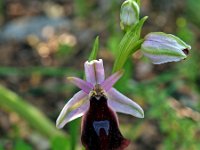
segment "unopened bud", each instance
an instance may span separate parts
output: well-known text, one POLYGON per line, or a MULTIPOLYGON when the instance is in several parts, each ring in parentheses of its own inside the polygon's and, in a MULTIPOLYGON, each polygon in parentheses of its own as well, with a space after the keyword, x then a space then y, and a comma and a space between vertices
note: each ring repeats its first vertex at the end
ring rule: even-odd
POLYGON ((122 30, 123 29, 127 27, 129 27, 133 25, 139 21, 139 7, 136 1, 134 0, 125 0, 121 7, 120 17, 122 30))
POLYGON ((145 39, 142 45, 141 44, 141 49, 145 56, 149 58, 154 64, 160 64, 170 62, 176 62, 186 58, 189 53, 189 51, 191 48, 191 46, 187 44, 179 38, 171 34, 168 34, 160 32, 152 32, 145 36, 145 39))

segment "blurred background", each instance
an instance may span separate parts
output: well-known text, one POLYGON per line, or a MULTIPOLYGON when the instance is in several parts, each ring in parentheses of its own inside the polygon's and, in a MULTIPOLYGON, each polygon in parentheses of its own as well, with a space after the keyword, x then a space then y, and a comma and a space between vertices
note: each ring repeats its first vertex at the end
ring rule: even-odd
MULTIPOLYGON (((120 28, 119 21, 120 6, 123 1, 119 0, 31 0, 0 0, 0 150, 79 150, 83 149, 80 142, 80 119, 74 121, 65 126, 63 130, 57 130, 55 127, 55 121, 61 110, 66 103, 78 89, 74 86, 66 82, 66 76, 83 76, 83 64, 89 57, 95 37, 99 34, 100 40, 100 49, 98 57, 103 59, 106 72, 106 76, 110 75, 118 46, 123 34, 120 28)), ((175 34, 192 46, 192 49, 187 59, 177 63, 171 63, 160 65, 152 65, 149 60, 143 57, 140 51, 134 54, 127 62, 125 76, 117 83, 116 88, 141 105, 145 112, 145 119, 140 119, 125 115, 119 114, 120 128, 124 136, 132 141, 127 150, 200 150, 200 144, 200 59, 200 17, 199 13, 200 7, 200 0, 141 0, 141 17, 146 16, 150 16, 145 23, 142 32, 143 38, 148 32, 159 31, 175 34)))

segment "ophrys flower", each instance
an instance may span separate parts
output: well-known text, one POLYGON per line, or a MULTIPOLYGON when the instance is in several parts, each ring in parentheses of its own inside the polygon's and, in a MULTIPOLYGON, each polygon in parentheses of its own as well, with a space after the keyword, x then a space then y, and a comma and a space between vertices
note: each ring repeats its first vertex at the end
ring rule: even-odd
POLYGON ((105 75, 104 71, 103 62, 100 58, 100 60, 94 60, 90 62, 86 61, 85 64, 85 71, 86 81, 79 78, 73 77, 68 77, 69 81, 79 87, 81 90, 74 95, 68 102, 64 107, 59 116, 57 120, 56 124, 58 128, 62 128, 65 124, 79 117, 83 116, 82 123, 82 134, 81 139, 83 144, 87 150, 122 150, 129 145, 129 140, 124 139, 118 127, 118 120, 116 114, 118 112, 135 116, 139 118, 143 118, 144 114, 142 108, 136 103, 115 89, 113 86, 123 74, 123 71, 118 71, 109 77, 105 81, 105 75))

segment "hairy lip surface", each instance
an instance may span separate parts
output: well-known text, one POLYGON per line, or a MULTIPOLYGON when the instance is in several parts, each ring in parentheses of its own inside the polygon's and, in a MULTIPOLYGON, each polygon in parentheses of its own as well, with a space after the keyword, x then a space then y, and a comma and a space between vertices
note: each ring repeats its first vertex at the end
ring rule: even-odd
POLYGON ((100 97, 98 100, 96 96, 90 97, 90 105, 89 109, 85 114, 83 117, 82 124, 82 133, 81 140, 86 149, 87 150, 123 150, 129 145, 129 141, 124 138, 121 133, 118 127, 118 120, 116 115, 114 111, 108 106, 107 102, 107 98, 105 95, 100 97))

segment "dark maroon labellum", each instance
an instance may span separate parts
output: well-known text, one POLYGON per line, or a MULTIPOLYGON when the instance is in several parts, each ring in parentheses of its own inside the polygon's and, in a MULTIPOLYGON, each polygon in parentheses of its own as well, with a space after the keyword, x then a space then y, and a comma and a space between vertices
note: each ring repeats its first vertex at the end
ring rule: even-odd
POLYGON ((82 124, 82 133, 81 140, 83 145, 85 146, 86 150, 123 150, 129 145, 129 141, 124 138, 121 133, 118 127, 118 121, 115 112, 110 109, 107 104, 107 99, 104 95, 102 96, 92 96, 90 99, 90 105, 89 109, 85 114, 83 117, 82 124))

